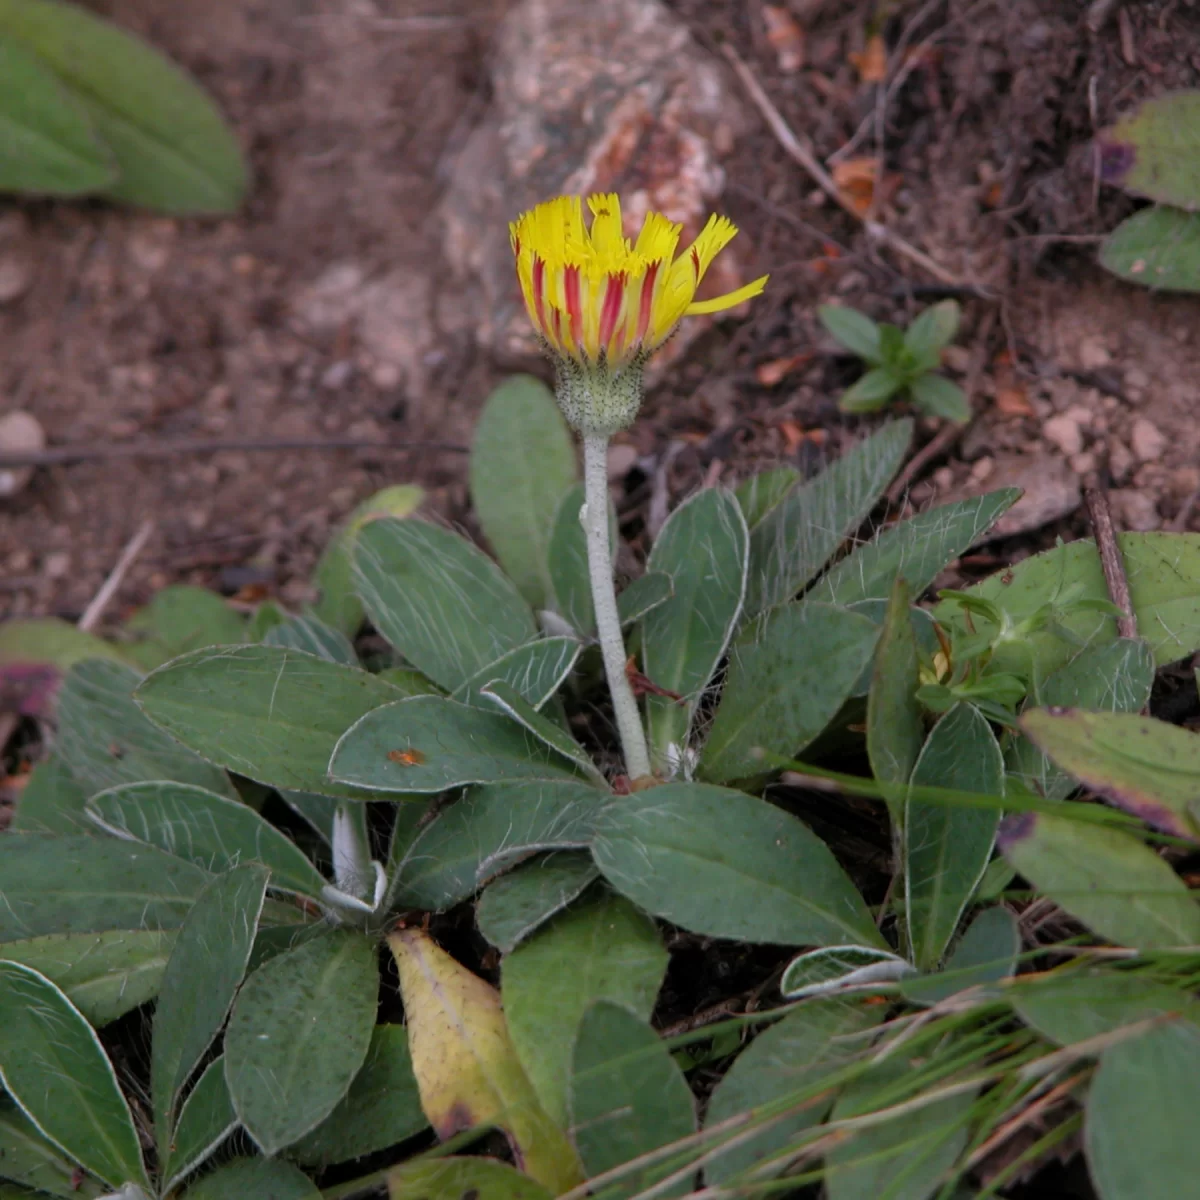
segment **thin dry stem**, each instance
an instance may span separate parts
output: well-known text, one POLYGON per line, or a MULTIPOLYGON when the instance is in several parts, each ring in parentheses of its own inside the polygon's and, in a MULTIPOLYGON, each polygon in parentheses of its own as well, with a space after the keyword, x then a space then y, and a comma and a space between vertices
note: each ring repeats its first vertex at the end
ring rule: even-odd
POLYGON ((155 523, 147 518, 127 544, 113 569, 85 610, 78 623, 78 628, 84 632, 91 632, 99 622, 104 612, 121 585, 125 577, 155 529, 155 523))

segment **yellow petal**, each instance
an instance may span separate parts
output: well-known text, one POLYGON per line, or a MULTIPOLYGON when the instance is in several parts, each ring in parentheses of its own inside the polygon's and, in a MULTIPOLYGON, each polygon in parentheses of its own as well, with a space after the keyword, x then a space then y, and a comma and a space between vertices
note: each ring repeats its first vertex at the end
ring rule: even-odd
POLYGON ((626 252, 626 245, 623 233, 619 196, 614 193, 593 195, 589 199, 588 204, 593 217, 591 232, 591 243, 598 255, 620 255, 626 252))
POLYGON ((704 301, 692 302, 685 311, 685 315, 702 315, 726 310, 762 293, 770 276, 764 276, 730 293, 704 301))
POLYGON ((581 1167, 571 1143, 543 1109, 513 1050, 497 990, 455 961, 419 930, 399 929, 387 937, 398 968, 413 1066, 423 1110, 441 1139, 481 1125, 495 1125, 506 1132, 518 1166, 557 1195, 583 1181, 581 1167))

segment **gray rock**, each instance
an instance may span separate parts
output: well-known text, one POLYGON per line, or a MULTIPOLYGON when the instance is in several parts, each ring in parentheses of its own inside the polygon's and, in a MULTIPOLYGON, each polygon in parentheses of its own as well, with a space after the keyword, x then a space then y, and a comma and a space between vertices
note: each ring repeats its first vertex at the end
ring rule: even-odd
MULTIPOLYGON (((685 237, 695 236, 718 201, 726 181, 719 159, 744 128, 745 114, 726 74, 661 0, 611 0, 583 5, 571 0, 521 0, 505 19, 498 34, 493 71, 494 103, 453 163, 442 211, 446 253, 472 311, 475 335, 482 348, 506 358, 539 354, 516 284, 506 222, 534 204, 558 194, 619 191, 629 233, 635 232, 647 210, 658 210, 685 226, 685 237)), ((731 290, 744 282, 734 253, 727 249, 710 270, 712 293, 731 290)), ((659 355, 659 365, 679 355, 708 318, 688 322, 659 355)))

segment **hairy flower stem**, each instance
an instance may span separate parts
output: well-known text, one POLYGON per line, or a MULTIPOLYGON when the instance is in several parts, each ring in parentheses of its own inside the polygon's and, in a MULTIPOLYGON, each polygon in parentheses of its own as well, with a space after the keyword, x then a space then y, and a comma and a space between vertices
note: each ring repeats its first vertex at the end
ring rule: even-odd
POLYGON ((589 572, 597 630, 627 772, 632 780, 649 776, 651 769, 645 734, 634 694, 625 670, 626 658, 616 600, 609 533, 607 459, 608 435, 599 433, 583 433, 585 502, 581 517, 586 536, 589 572))

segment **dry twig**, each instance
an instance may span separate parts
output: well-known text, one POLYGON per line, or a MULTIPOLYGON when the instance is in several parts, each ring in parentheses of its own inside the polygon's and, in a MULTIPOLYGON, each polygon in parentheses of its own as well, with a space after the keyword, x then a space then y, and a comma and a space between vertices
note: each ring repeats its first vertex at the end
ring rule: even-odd
POLYGON ((1093 530, 1110 599, 1122 612, 1116 619, 1119 637, 1135 639, 1139 636, 1127 578, 1120 550, 1117 544, 1107 494, 1101 489, 1090 488, 1085 490, 1085 503, 1093 530))
POLYGON ((723 51, 744 87, 784 151, 805 170, 821 190, 841 208, 863 224, 864 230, 870 239, 888 247, 918 266, 940 282, 956 288, 964 289, 981 298, 990 298, 990 294, 979 286, 963 282, 925 253, 877 221, 865 220, 843 196, 833 179, 808 146, 801 141, 766 94, 750 68, 732 47, 725 45, 723 51))
POLYGON ((465 454, 470 451, 466 445, 437 442, 382 442, 358 438, 334 437, 319 439, 256 438, 234 439, 170 439, 89 445, 58 446, 36 451, 0 453, 0 468, 31 466, 40 467, 91 461, 105 461, 141 458, 158 459, 179 455, 219 453, 225 451, 250 452, 364 450, 391 453, 423 451, 465 454))
POLYGON ((113 569, 82 615, 78 623, 78 628, 85 632, 91 632, 99 622, 106 608, 119 588, 129 570, 140 553, 154 530, 155 526, 153 520, 147 519, 142 524, 126 546, 113 569))
POLYGON ((970 425, 951 423, 946 424, 931 440, 908 461, 888 490, 886 498, 889 505, 895 505, 902 498, 912 482, 924 469, 930 463, 952 448, 970 425))

